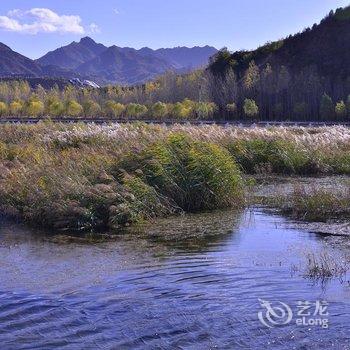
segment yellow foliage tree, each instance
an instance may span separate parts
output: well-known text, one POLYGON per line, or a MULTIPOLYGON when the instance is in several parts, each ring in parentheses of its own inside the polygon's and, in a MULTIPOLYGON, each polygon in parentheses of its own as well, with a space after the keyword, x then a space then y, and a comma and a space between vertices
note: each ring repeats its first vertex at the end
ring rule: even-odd
POLYGON ((10 114, 14 116, 18 116, 22 114, 21 113, 23 109, 23 105, 22 101, 18 100, 16 101, 12 101, 9 106, 10 114))
POLYGON ((8 108, 6 103, 0 101, 0 116, 3 116, 7 114, 8 108))
POLYGON ((26 113, 30 116, 38 116, 43 114, 44 110, 44 105, 41 101, 37 100, 31 100, 33 101, 29 101, 26 109, 26 113))
POLYGON ((67 115, 75 117, 80 116, 83 112, 83 108, 77 101, 73 100, 69 100, 66 105, 66 111, 67 115))

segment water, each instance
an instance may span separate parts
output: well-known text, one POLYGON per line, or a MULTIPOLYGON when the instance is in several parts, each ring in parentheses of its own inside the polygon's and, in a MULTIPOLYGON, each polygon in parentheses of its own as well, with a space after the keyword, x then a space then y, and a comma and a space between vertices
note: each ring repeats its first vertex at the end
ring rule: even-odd
POLYGON ((7 223, 2 223, 0 233, 0 349, 216 349, 259 349, 263 348, 290 349, 350 349, 350 289, 347 277, 322 283, 302 277, 307 252, 327 251, 331 254, 343 254, 332 243, 332 239, 291 228, 283 218, 266 214, 256 208, 242 213, 223 212, 166 219, 109 241, 95 242, 80 240, 67 243, 59 239, 7 223), (325 299, 328 303, 329 329, 318 326, 296 326, 296 310, 298 300, 314 302, 325 299), (268 328, 261 324, 257 313, 262 310, 259 299, 287 303, 294 313, 292 321, 286 325, 268 328))

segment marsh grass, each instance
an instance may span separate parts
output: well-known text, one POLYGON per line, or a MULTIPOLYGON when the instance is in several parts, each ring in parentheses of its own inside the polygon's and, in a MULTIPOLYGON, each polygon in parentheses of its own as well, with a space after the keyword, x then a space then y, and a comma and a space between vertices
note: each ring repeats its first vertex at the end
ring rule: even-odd
POLYGON ((89 230, 102 228, 117 229, 157 217, 170 215, 185 211, 196 211, 237 206, 242 205, 244 196, 241 174, 233 158, 227 150, 220 145, 204 141, 194 140, 180 132, 169 133, 163 130, 157 134, 156 130, 143 125, 137 125, 124 128, 119 126, 101 128, 81 125, 70 127, 54 126, 47 124, 34 127, 17 126, 6 131, 22 134, 22 137, 17 136, 13 140, 5 133, 1 146, 0 203, 4 210, 35 225, 60 229, 89 230))
POLYGON ((328 282, 337 279, 343 284, 346 280, 347 274, 350 268, 350 261, 348 256, 327 250, 315 251, 305 252, 303 260, 298 263, 291 266, 291 276, 299 275, 311 281, 316 284, 320 284, 325 287, 328 282))
POLYGON ((329 279, 338 278, 342 281, 346 274, 349 269, 349 264, 345 261, 341 259, 333 257, 327 252, 323 251, 318 253, 309 253, 307 256, 307 262, 306 269, 303 276, 311 279, 315 281, 319 281, 323 282, 329 279))
MULTIPOLYGON (((192 212, 242 206, 245 202, 243 173, 264 176, 275 174, 305 175, 348 174, 350 170, 350 132, 348 128, 334 127, 313 129, 301 128, 249 128, 209 126, 173 125, 169 127, 163 125, 127 124, 93 125, 77 124, 73 125, 55 124, 48 121, 34 125, 0 125, 0 206, 6 211, 35 225, 65 229, 91 230, 100 227, 116 229, 160 216, 166 216, 182 212, 192 212)), ((289 198, 275 198, 275 205, 285 212, 307 219, 318 219, 334 215, 349 215, 348 195, 340 198, 326 192, 304 193, 300 190, 289 198)))
POLYGON ((311 221, 315 221, 326 222, 330 220, 336 220, 350 218, 350 193, 349 188, 333 190, 322 188, 316 188, 315 186, 295 185, 291 194, 282 194, 276 193, 270 197, 262 199, 263 203, 278 209, 283 213, 292 216, 293 218, 311 221))

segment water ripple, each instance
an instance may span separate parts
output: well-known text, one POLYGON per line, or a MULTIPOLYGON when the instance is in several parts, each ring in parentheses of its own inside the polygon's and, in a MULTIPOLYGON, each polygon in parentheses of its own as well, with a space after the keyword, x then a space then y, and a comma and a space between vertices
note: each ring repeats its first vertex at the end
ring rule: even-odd
MULTIPOLYGON (((26 238, 21 241, 21 233, 17 232, 15 249, 0 248, 0 264, 4 267, 0 273, 0 350, 32 349, 226 349, 259 349, 264 347, 278 349, 350 349, 348 320, 350 312, 349 293, 347 286, 333 280, 325 290, 300 276, 291 276, 290 266, 297 259, 302 259, 301 247, 305 249, 327 248, 323 240, 306 232, 283 228, 283 218, 265 216, 260 212, 248 226, 244 220, 231 219, 232 229, 229 236, 225 225, 222 235, 215 234, 208 240, 172 242, 137 237, 133 239, 129 236, 107 244, 85 245, 60 245, 26 234, 26 238), (330 328, 310 327, 298 327, 294 324, 268 329, 259 322, 257 314, 260 309, 258 298, 282 301, 294 306, 298 300, 314 301, 320 298, 329 300, 330 328)), ((196 218, 197 222, 205 220, 206 228, 212 220, 218 228, 215 215, 196 218)), ((0 236, 6 243, 2 246, 9 247, 12 235, 6 235, 8 228, 0 236)), ((177 231, 176 223, 166 222, 168 230, 177 231)), ((227 217, 224 224, 230 221, 227 217)))

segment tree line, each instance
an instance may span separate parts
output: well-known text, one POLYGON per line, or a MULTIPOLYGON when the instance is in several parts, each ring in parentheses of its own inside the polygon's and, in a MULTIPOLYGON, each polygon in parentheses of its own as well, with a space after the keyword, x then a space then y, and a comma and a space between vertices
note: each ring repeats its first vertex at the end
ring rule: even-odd
MULTIPOLYGON (((315 69, 309 67, 297 73, 293 73, 284 65, 275 69, 268 63, 260 67, 252 60, 248 67, 243 73, 239 74, 233 68, 229 68, 222 75, 212 71, 208 73, 208 81, 209 97, 217 106, 222 115, 229 119, 241 119, 247 116, 262 120, 278 120, 319 121, 336 120, 343 121, 350 117, 350 77, 343 79, 336 77, 321 77, 315 69)), ((223 51, 218 55, 226 55, 223 51)))
POLYGON ((182 95, 185 99, 177 101, 164 98, 160 102, 161 96, 152 96, 152 92, 162 93, 155 83, 149 83, 142 87, 122 88, 117 86, 100 89, 86 88, 79 88, 68 84, 64 89, 60 89, 56 86, 47 90, 40 86, 33 89, 24 81, 0 82, 0 116, 31 116, 38 117, 42 116, 59 117, 69 116, 74 117, 95 117, 126 118, 134 118, 138 119, 147 118, 164 119, 168 118, 175 119, 213 119, 218 107, 210 101, 194 101, 182 95))
MULTIPOLYGON (((63 89, 56 86, 46 89, 39 85, 34 89, 25 81, 0 81, 0 116, 98 117, 147 119, 204 119, 237 120, 297 120, 318 121, 337 120, 342 121, 350 119, 350 79, 325 78, 318 75, 315 69, 306 68, 297 74, 282 66, 274 69, 269 63, 259 66, 252 60, 246 70, 239 73, 231 67, 222 71, 215 71, 212 64, 208 69, 182 75, 168 72, 154 81, 138 86, 127 87, 117 86, 109 86, 98 89, 77 87, 72 85, 66 85, 63 89)), ((221 50, 213 60, 215 64, 231 55, 226 50, 221 50)))

